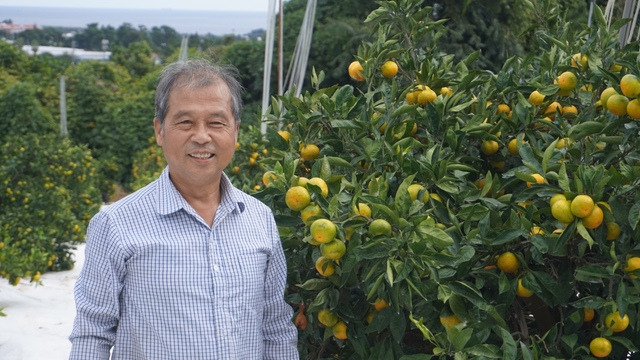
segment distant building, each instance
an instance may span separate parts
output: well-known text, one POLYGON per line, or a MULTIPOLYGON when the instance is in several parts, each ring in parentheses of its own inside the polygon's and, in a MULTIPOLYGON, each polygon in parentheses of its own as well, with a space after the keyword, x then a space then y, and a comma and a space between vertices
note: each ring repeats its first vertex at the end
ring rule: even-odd
POLYGON ((37 46, 33 47, 30 45, 24 45, 21 50, 30 55, 34 55, 34 49, 37 55, 48 53, 54 56, 71 56, 75 61, 94 60, 99 60, 106 61, 110 59, 111 53, 110 51, 90 51, 74 48, 67 47, 37 46))
POLYGON ((2 22, 0 22, 0 32, 5 32, 9 34, 14 34, 22 32, 28 30, 32 30, 40 28, 37 25, 33 24, 17 24, 2 22))

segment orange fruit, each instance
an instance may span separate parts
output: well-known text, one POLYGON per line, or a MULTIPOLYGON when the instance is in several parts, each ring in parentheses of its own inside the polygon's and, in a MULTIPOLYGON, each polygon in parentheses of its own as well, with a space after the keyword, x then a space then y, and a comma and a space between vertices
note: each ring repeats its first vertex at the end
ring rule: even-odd
POLYGON ((626 74, 621 78, 620 83, 620 88, 622 93, 627 97, 632 98, 637 98, 640 94, 640 79, 636 76, 632 74, 626 74))
POLYGON ((307 189, 301 186, 293 186, 286 192, 285 197, 285 203, 290 209, 295 211, 299 211, 305 208, 310 202, 310 195, 307 189))
POLYGON ((638 99, 634 99, 630 101, 629 101, 627 105, 626 112, 629 116, 633 118, 633 119, 640 120, 640 100, 638 99))
POLYGON ((548 117, 552 120, 555 119, 556 114, 556 110, 561 112, 562 108, 561 104, 555 101, 548 105, 543 114, 544 115, 548 117))
POLYGON ((418 103, 418 95, 419 95, 421 91, 410 91, 405 95, 405 99, 408 104, 411 105, 418 103))
POLYGON ((616 240, 619 236, 621 232, 620 226, 616 223, 614 222, 610 222, 606 224, 607 228, 607 235, 606 240, 612 241, 616 240))
POLYGON ((538 106, 542 105, 545 99, 545 95, 542 94, 536 90, 534 90, 529 96, 528 101, 533 105, 538 106))
POLYGON ((509 115, 511 111, 510 105, 502 103, 504 104, 499 104, 497 108, 497 114, 505 113, 503 114, 508 115, 509 115))
POLYGON ((527 288, 522 285, 522 279, 518 279, 517 290, 516 292, 517 296, 527 298, 532 296, 533 294, 533 292, 527 288))
POLYGON ((549 204, 552 207, 556 201, 561 200, 566 200, 566 196, 564 194, 560 193, 556 194, 554 194, 551 198, 549 204))
POLYGON ((561 149, 565 148, 570 145, 571 142, 569 138, 567 137, 559 139, 558 138, 558 143, 557 141, 556 146, 557 149, 561 149))
POLYGON ((580 218, 584 218, 590 215, 595 205, 593 199, 588 195, 577 195, 571 202, 571 211, 576 217, 580 218))
POLYGON ((444 96, 451 96, 453 94, 453 90, 449 87, 443 87, 441 88, 440 89, 440 94, 442 94, 444 96))
POLYGON ((421 106, 425 106, 427 103, 431 103, 437 98, 437 94, 431 89, 427 87, 425 90, 420 91, 417 97, 417 101, 421 106))
POLYGON ((588 63, 588 56, 584 54, 577 53, 571 56, 571 65, 576 68, 577 68, 582 71, 587 69, 588 63))
POLYGON ((561 90, 570 91, 574 89, 576 87, 577 83, 577 79, 576 75, 572 72, 570 71, 566 71, 559 75, 557 79, 557 84, 560 88, 561 90))
POLYGON ((380 311, 385 308, 389 306, 388 302, 384 299, 376 299, 375 303, 374 304, 374 308, 376 311, 380 311))
POLYGON ((276 174, 272 171, 268 171, 264 173, 262 177, 262 181, 265 186, 269 186, 273 180, 277 179, 277 178, 276 174))
POLYGON ((363 216, 368 218, 371 217, 371 212, 372 214, 371 208, 365 203, 359 203, 356 205, 354 205, 353 210, 355 214, 363 216))
POLYGON ((517 138, 512 138, 509 142, 507 146, 508 152, 513 155, 518 155, 520 146, 526 142, 522 140, 518 140, 517 138))
POLYGON ((277 132, 279 136, 281 136, 285 141, 289 142, 290 136, 290 132, 285 130, 282 130, 277 132))
POLYGON ((317 177, 312 177, 314 178, 309 179, 307 183, 307 184, 311 184, 317 186, 321 189, 321 195, 324 197, 328 196, 328 187, 325 181, 321 178, 317 177))
POLYGON ((311 203, 309 205, 302 209, 300 215, 303 222, 308 225, 312 223, 315 220, 314 217, 318 217, 322 215, 322 209, 316 204, 311 203))
MULTIPOLYGON (((546 179, 541 175, 536 173, 530 175, 535 178, 537 184, 542 184, 546 183, 546 179)), ((526 186, 529 188, 535 183, 527 182, 526 181, 526 186)))
POLYGON ((551 208, 551 212, 553 217, 559 221, 565 224, 571 223, 575 219, 574 215, 571 211, 571 202, 567 200, 560 199, 555 201, 551 208))
POLYGON ((440 316, 439 320, 445 329, 447 329, 451 328, 460 323, 461 323, 461 320, 454 314, 447 316, 440 316))
POLYGON ((351 78, 356 81, 361 82, 365 80, 363 74, 362 75, 363 68, 360 62, 358 61, 354 61, 352 62, 351 62, 348 68, 348 73, 351 78))
POLYGON ((376 219, 371 222, 369 226, 369 231, 371 235, 375 236, 382 235, 391 236, 392 232, 391 226, 389 222, 383 219, 376 219))
POLYGON ((300 151, 301 157, 303 160, 308 161, 312 161, 316 159, 318 157, 320 150, 315 144, 305 144, 300 151))
MULTIPOLYGON (((419 184, 410 184, 407 189, 409 193, 411 200, 414 201, 416 200, 420 191, 424 190, 423 186, 419 184)), ((423 196, 421 200, 424 204, 427 202, 429 198, 429 192, 425 190, 423 194, 423 196)))
POLYGON ((578 113, 578 110, 576 106, 572 105, 567 105, 562 108, 562 115, 568 118, 575 118, 578 113))
POLYGON ((368 312, 365 318, 365 319, 368 325, 369 324, 373 321, 374 316, 375 318, 376 312, 372 310, 368 312))
POLYGON ((595 316, 595 312, 594 309, 590 308, 584 308, 584 317, 583 321, 585 322, 589 322, 593 320, 595 316))
POLYGON ((398 65, 393 61, 387 61, 382 65, 381 70, 381 72, 384 77, 389 78, 393 78, 398 72, 398 65))
POLYGON ((314 240, 320 243, 328 243, 334 240, 337 232, 337 228, 334 223, 327 219, 317 219, 311 224, 310 229, 310 233, 314 240))
POLYGON ((619 116, 622 116, 626 114, 626 111, 629 100, 626 96, 618 94, 614 94, 609 97, 606 103, 606 108, 612 113, 619 116))
POLYGON ((492 155, 498 152, 499 148, 499 144, 497 141, 493 140, 484 140, 481 145, 481 151, 486 155, 492 155))
POLYGON ((622 332, 628 327, 629 323, 629 318, 626 313, 622 318, 619 311, 616 312, 609 314, 605 317, 605 325, 609 328, 614 332, 622 332))
POLYGON ((600 97, 599 101, 601 102, 602 106, 606 106, 608 99, 613 95, 614 95, 618 94, 616 90, 614 88, 610 87, 602 91, 600 97))
POLYGON ((333 262, 329 259, 326 258, 322 256, 321 256, 316 260, 315 265, 315 267, 317 271, 320 275, 324 277, 328 277, 335 273, 335 267, 333 262))
POLYGON ((327 327, 331 327, 338 323, 339 319, 337 315, 333 313, 328 309, 324 309, 320 310, 317 315, 318 321, 323 325, 327 327))
MULTIPOLYGON (((640 269, 640 257, 630 257, 627 261, 627 265, 624 270, 628 273, 638 269, 640 269)), ((632 278, 637 278, 637 276, 632 274, 629 276, 632 278)))
POLYGON ((594 229, 601 225, 604 219, 604 213, 600 207, 596 205, 593 208, 592 212, 586 217, 582 218, 582 222, 584 226, 588 229, 594 229))
POLYGON ((346 251, 346 247, 345 243, 336 239, 330 242, 325 243, 320 246, 322 256, 329 259, 333 260, 337 260, 341 259, 344 255, 346 251))
POLYGON ((498 257, 497 264, 498 268, 504 273, 513 274, 517 272, 519 267, 519 261, 513 252, 505 252, 498 257))
POLYGON ((338 339, 343 340, 347 339, 347 328, 346 324, 342 321, 338 321, 332 328, 332 332, 334 337, 338 339))
POLYGON ((602 358, 606 357, 610 354, 612 350, 612 346, 611 342, 607 339, 602 337, 598 337, 593 339, 590 343, 589 348, 591 352, 595 357, 602 358))

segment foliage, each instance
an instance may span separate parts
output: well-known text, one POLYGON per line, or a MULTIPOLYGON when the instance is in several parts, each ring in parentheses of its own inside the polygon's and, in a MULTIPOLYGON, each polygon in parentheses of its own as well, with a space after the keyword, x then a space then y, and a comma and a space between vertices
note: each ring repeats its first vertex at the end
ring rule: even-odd
MULTIPOLYGON (((365 80, 360 90, 348 85, 321 86, 325 73, 312 74, 313 90, 295 98, 290 92, 272 102, 268 117, 272 124, 266 138, 272 149, 257 159, 261 169, 276 174, 256 195, 274 209, 289 265, 287 299, 309 325, 300 327, 299 347, 304 358, 448 359, 471 358, 589 358, 589 342, 600 335, 612 340, 612 358, 624 358, 628 351, 638 351, 640 281, 625 270, 627 258, 640 255, 638 216, 640 205, 638 123, 629 116, 616 116, 598 104, 601 91, 610 86, 620 91, 619 80, 627 73, 638 75, 637 51, 632 48, 619 49, 616 30, 624 22, 617 22, 608 31, 600 9, 596 9, 593 27, 566 21, 552 1, 529 3, 532 19, 546 19, 545 25, 532 20, 536 49, 524 57, 509 57, 495 73, 472 68, 480 55, 477 51, 457 61, 453 54, 442 53, 438 45, 446 31, 447 21, 431 19, 433 8, 423 7, 420 0, 382 1, 366 20, 376 28, 372 41, 362 43, 354 58, 362 63, 365 80), (324 248, 311 236, 310 225, 284 203, 286 190, 311 177, 323 178, 330 192, 325 198, 317 186, 307 185, 312 201, 338 228, 337 240, 346 243, 345 255, 333 263, 336 272, 324 278, 314 267, 324 248), (604 212, 604 224, 589 230, 579 218, 564 226, 551 215, 549 199, 559 192, 570 200, 580 193, 590 195, 604 212), (347 325, 347 339, 339 339, 316 318, 326 308, 347 325), (618 310, 631 319, 628 329, 615 333, 604 324, 605 316, 618 310), (515 275, 496 269, 498 255, 512 251, 519 264, 515 275), (564 71, 574 72, 579 82, 574 90, 562 91, 554 81, 564 71), (421 106, 409 95, 428 86, 439 94, 434 101, 421 106), (391 80, 380 75, 380 66, 387 60, 397 61, 401 71, 391 80), (379 218, 391 223, 392 235, 373 234, 368 227, 379 218), (301 145, 316 143, 321 151, 316 160, 301 160, 301 145), (556 101, 563 106, 575 105, 578 114, 568 111, 546 112, 547 105, 556 101), (588 54, 588 63, 583 69, 570 64, 575 53, 588 54), (483 141, 496 140, 499 150, 489 156, 481 151, 483 141), (526 99, 535 89, 546 96, 542 105, 534 105, 526 99), (608 223, 620 226, 620 236, 608 241, 608 223), (531 297, 516 296, 518 281, 535 294, 531 297), (368 204, 372 215, 361 215, 353 210, 358 203, 368 204), (412 184, 423 186, 414 201, 408 191, 412 184), (514 138, 521 141, 514 154, 505 146, 514 138), (276 133, 275 127, 291 132, 288 142, 276 133), (585 321, 585 308, 595 309, 596 318, 585 321), (541 174, 542 183, 536 183, 534 174, 541 174), (389 306, 375 306, 383 298, 389 306)), ((243 178, 244 189, 259 181, 259 173, 243 178)))
POLYGON ((89 220, 97 211, 101 202, 97 186, 98 174, 94 160, 86 148, 75 146, 71 141, 59 138, 58 134, 43 134, 29 133, 7 137, 0 148, 0 245, 0 274, 16 285, 21 277, 38 282, 38 274, 50 270, 69 270, 73 265, 71 254, 74 245, 84 241, 83 235, 89 220))
POLYGON ((159 177, 166 166, 166 162, 161 148, 156 143, 155 136, 149 139, 149 146, 138 151, 135 154, 132 161, 132 176, 131 189, 134 191, 142 188, 159 177))

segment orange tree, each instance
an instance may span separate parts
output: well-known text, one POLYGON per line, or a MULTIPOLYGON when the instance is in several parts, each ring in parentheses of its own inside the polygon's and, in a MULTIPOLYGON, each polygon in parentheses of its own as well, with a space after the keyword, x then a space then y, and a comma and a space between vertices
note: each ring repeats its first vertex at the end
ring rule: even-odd
POLYGON ((288 301, 295 307, 301 352, 305 358, 542 358, 620 357, 638 350, 640 300, 638 226, 640 222, 638 129, 633 104, 640 91, 635 81, 638 75, 637 49, 619 47, 616 30, 623 22, 614 23, 609 31, 600 9, 596 9, 592 28, 566 21, 548 1, 531 6, 538 51, 525 57, 509 58, 498 73, 469 69, 477 52, 456 63, 453 56, 439 52, 435 44, 446 29, 446 20, 429 21, 432 10, 416 0, 381 3, 365 20, 375 26, 374 41, 362 43, 347 73, 360 85, 322 87, 323 72, 312 74, 313 90, 298 97, 288 93, 273 102, 267 118, 283 130, 269 129, 266 138, 272 149, 257 160, 267 180, 255 195, 274 208, 289 266, 288 301), (615 92, 623 97, 611 102, 605 98, 615 92), (380 68, 390 60, 399 66, 387 66, 383 76, 380 68))

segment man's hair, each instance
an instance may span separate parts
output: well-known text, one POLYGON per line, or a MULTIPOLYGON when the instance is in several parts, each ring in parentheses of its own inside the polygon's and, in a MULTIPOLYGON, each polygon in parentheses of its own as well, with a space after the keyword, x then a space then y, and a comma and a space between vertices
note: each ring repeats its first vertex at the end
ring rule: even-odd
POLYGON ((231 66, 221 66, 202 59, 173 62, 164 68, 159 77, 155 98, 155 116, 162 125, 168 110, 170 93, 178 87, 197 88, 203 88, 221 81, 228 87, 231 98, 231 110, 236 123, 241 122, 242 101, 241 94, 243 89, 238 79, 238 73, 237 69, 231 66))

